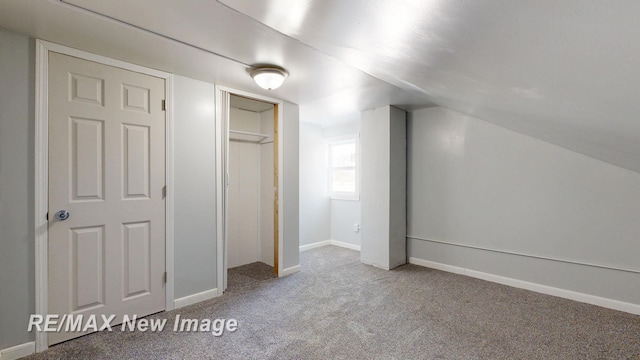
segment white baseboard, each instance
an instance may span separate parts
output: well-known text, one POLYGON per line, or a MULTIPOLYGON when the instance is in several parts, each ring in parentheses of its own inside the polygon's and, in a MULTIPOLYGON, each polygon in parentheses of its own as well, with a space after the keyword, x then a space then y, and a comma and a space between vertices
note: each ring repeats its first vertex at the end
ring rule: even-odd
POLYGON ((358 251, 361 251, 361 246, 335 240, 329 239, 331 240, 327 240, 314 243, 300 246, 299 251, 305 251, 316 248, 331 245, 337 246, 358 251))
POLYGON ((217 287, 216 288, 191 295, 174 300, 174 309, 176 309, 194 304, 203 301, 211 299, 219 295, 217 287))
POLYGON ((322 241, 309 244, 300 246, 299 249, 300 253, 301 252, 309 250, 320 247, 326 246, 331 244, 331 240, 324 240, 326 241, 322 241))
POLYGON ((430 261, 412 257, 409 257, 409 263, 430 268, 472 277, 491 282, 541 293, 599 306, 629 313, 640 315, 640 305, 620 301, 558 288, 516 279, 501 276, 450 265, 430 261))
POLYGON ((430 268, 447 272, 463 275, 465 275, 465 269, 463 268, 445 264, 434 262, 413 257, 409 257, 409 264, 412 264, 430 268))
POLYGON ((329 240, 331 245, 337 246, 353 250, 359 251, 361 250, 361 246, 335 240, 329 240))
POLYGON ((35 342, 30 342, 0 350, 0 360, 13 360, 17 359, 34 354, 35 352, 35 342))
POLYGON ((283 269, 283 270, 279 275, 279 277, 282 277, 290 275, 300 271, 301 270, 301 266, 300 265, 296 265, 296 266, 291 267, 283 269))

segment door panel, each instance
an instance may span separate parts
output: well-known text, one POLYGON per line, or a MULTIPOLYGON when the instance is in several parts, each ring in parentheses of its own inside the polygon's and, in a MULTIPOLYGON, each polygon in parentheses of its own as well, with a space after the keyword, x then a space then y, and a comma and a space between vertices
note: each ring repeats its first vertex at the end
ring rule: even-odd
POLYGON ((71 136, 72 170, 71 180, 72 192, 72 201, 103 200, 104 169, 103 165, 104 153, 104 146, 103 142, 104 130, 104 122, 100 120, 76 118, 70 117, 71 126, 72 132, 71 136))
POLYGON ((150 159, 149 148, 149 127, 127 124, 123 124, 123 131, 124 161, 123 183, 124 195, 123 197, 128 199, 135 198, 149 198, 149 163, 150 159))
POLYGON ((150 223, 147 221, 136 223, 124 224, 123 238, 124 242, 123 246, 125 259, 123 272, 124 276, 124 298, 128 299, 135 296, 145 295, 150 292, 150 265, 149 261, 150 243, 150 223))
MULTIPOLYGON (((163 280, 165 268, 165 202, 163 195, 165 172, 165 115, 161 105, 165 98, 164 80, 150 76, 55 53, 49 53, 49 254, 48 305, 50 314, 116 315, 116 320, 128 315, 145 316, 165 309, 165 292, 163 280), (53 214, 63 209, 71 214, 66 221, 57 220, 53 214)), ((49 333, 49 345, 85 334, 80 332, 49 333)))
POLYGON ((71 247, 72 257, 70 279, 72 291, 71 294, 72 308, 72 312, 93 308, 101 307, 105 304, 104 295, 105 276, 104 267, 105 262, 104 255, 104 226, 98 226, 96 227, 90 227, 70 229, 72 242, 71 247))
POLYGON ((104 105, 104 79, 97 78, 89 76, 72 73, 69 74, 71 84, 70 89, 70 101, 84 102, 101 106, 104 105))

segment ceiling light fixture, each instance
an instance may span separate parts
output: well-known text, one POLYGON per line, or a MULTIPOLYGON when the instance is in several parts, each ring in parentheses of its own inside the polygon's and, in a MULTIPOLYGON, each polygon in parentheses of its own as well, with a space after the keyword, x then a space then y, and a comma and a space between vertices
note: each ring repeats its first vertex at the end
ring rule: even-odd
POLYGON ((288 72, 283 68, 277 66, 271 65, 266 65, 262 66, 258 66, 254 67, 249 71, 251 76, 257 84, 259 86, 264 89, 269 90, 273 90, 278 88, 282 85, 284 81, 288 76, 288 72))

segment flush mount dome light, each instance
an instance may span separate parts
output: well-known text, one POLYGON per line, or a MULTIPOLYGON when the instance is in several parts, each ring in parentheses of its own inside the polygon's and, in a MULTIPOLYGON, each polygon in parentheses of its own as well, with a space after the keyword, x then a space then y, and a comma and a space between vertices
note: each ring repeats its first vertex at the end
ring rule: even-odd
POLYGON ((259 86, 264 89, 269 90, 277 89, 281 86, 288 75, 288 72, 284 69, 277 66, 269 65, 267 66, 262 66, 254 67, 250 72, 251 76, 257 84, 259 86))

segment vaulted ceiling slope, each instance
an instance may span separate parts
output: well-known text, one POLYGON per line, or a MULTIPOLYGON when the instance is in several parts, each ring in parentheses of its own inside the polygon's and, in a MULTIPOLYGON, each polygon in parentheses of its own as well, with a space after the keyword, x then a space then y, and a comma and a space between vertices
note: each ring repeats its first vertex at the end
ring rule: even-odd
POLYGON ((284 66, 292 73, 285 86, 270 95, 300 104, 303 119, 321 122, 370 107, 389 104, 411 109, 437 104, 640 173, 640 102, 636 98, 640 92, 640 72, 635 67, 640 54, 640 1, 560 0, 549 1, 403 0, 218 0, 146 0, 124 1, 80 0, 0 0, 0 26, 63 44, 180 74, 231 86, 256 93, 265 93, 253 85, 245 70, 249 63, 272 63, 284 66))
POLYGON ((640 171, 640 22, 640 1, 596 1, 574 0, 535 1, 416 0, 394 1, 357 1, 323 0, 314 1, 272 0, 258 2, 247 0, 219 0, 231 8, 382 80, 441 105, 635 171, 640 171))

